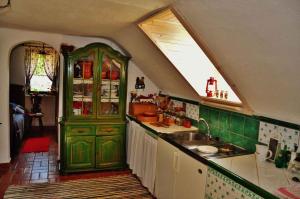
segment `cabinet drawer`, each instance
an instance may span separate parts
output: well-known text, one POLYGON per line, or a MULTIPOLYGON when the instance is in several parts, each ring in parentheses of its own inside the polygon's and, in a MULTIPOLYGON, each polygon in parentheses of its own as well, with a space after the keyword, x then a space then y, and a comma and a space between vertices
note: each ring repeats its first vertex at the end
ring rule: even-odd
POLYGON ((96 135, 112 135, 119 134, 123 133, 124 125, 100 125, 102 126, 97 126, 96 135))
POLYGON ((80 135, 95 135, 95 127, 93 126, 85 126, 77 125, 75 126, 67 126, 67 131, 66 129, 67 135, 67 136, 80 135))

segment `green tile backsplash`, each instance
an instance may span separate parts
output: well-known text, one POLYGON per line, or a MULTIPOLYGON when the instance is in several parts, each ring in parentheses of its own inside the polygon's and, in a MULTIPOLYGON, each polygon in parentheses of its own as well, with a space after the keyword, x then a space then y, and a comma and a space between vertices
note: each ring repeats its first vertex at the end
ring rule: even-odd
MULTIPOLYGON (((197 102, 192 101, 188 101, 185 99, 173 97, 172 99, 180 102, 184 102, 193 109, 197 109, 198 105, 200 109, 199 111, 200 117, 204 118, 208 123, 210 127, 211 133, 214 137, 219 137, 226 142, 229 142, 244 148, 252 152, 255 152, 255 146, 258 142, 259 122, 259 117, 244 115, 242 114, 215 108, 200 104, 197 102)), ((197 116, 198 115, 192 114, 196 111, 186 115, 194 115, 188 118, 192 121, 192 126, 198 126, 200 131, 206 133, 207 131, 205 124, 201 121, 198 125, 197 116)), ((196 112, 198 113, 198 109, 196 112)))
MULTIPOLYGON (((208 123, 211 129, 211 135, 220 137, 223 140, 234 144, 247 149, 254 153, 255 150, 255 145, 257 142, 258 138, 259 124, 259 120, 253 116, 249 116, 233 112, 223 110, 203 105, 200 105, 200 117, 204 118, 208 123)), ((206 128, 204 124, 200 121, 199 127, 200 131, 206 132, 206 128)))

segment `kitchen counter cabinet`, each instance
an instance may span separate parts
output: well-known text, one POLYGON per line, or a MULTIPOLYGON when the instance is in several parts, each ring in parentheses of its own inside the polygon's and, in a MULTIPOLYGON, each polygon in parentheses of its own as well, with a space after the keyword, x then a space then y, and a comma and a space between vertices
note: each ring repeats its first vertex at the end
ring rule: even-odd
MULTIPOLYGON (((225 180, 224 183, 229 182, 234 185, 231 189, 235 190, 236 187, 242 188, 238 191, 239 196, 233 198, 243 198, 242 195, 244 191, 255 198, 266 198, 271 199, 279 198, 273 195, 276 189, 282 186, 287 186, 291 185, 290 179, 286 180, 284 176, 282 176, 283 172, 287 176, 283 169, 277 169, 273 163, 266 162, 264 163, 257 163, 254 154, 218 159, 206 159, 203 157, 194 153, 190 150, 166 138, 165 133, 173 133, 169 131, 162 133, 161 131, 157 131, 150 124, 142 123, 131 117, 131 119, 135 121, 145 128, 159 136, 158 142, 157 165, 155 191, 155 196, 160 199, 167 199, 176 197, 175 190, 177 174, 174 171, 178 163, 174 163, 174 161, 179 161, 179 157, 181 153, 187 156, 201 164, 207 166, 206 186, 213 179, 220 179, 225 180), (270 165, 268 167, 276 170, 276 175, 272 176, 268 174, 274 170, 266 168, 265 164, 270 165), (279 180, 275 180, 277 174, 280 174, 279 180), (255 169, 260 168, 258 173, 255 169), (278 185, 277 182, 281 182, 278 185)), ((202 186, 201 184, 196 185, 197 180, 193 179, 186 179, 184 175, 181 181, 177 185, 176 190, 181 184, 185 183, 192 188, 195 184, 199 190, 199 185, 202 186)), ((205 198, 214 199, 218 197, 210 197, 211 192, 207 192, 208 188, 205 188, 205 198)), ((224 190, 226 195, 222 194, 220 197, 226 198, 228 190, 224 190)), ((188 191, 181 189, 187 194, 193 191, 188 191)), ((219 187, 224 187, 221 183, 219 187)), ((183 198, 187 198, 184 194, 183 198)))
POLYGON ((173 158, 178 157, 178 149, 172 145, 165 141, 159 138, 158 141, 158 146, 157 150, 158 152, 157 156, 156 175, 155 192, 155 196, 160 199, 173 199, 174 197, 174 188, 175 176, 176 174, 174 170, 175 170, 175 162, 174 164, 175 159, 173 158))
POLYGON ((156 187, 156 197, 160 199, 183 199, 181 198, 190 199, 204 199, 206 180, 207 166, 203 164, 182 152, 172 145, 162 139, 158 138, 158 152, 157 160, 156 187))
POLYGON ((217 159, 211 160, 217 163, 223 167, 229 170, 234 173, 235 173, 251 182, 251 183, 258 184, 258 176, 256 162, 251 158, 253 158, 253 154, 249 155, 246 155, 234 157, 219 159, 217 159))
POLYGON ((108 168, 120 167, 122 166, 122 162, 124 157, 124 152, 123 147, 124 149, 123 139, 123 135, 112 135, 110 136, 97 136, 96 139, 96 167, 99 168, 105 168, 110 167, 108 168))
POLYGON ((203 199, 205 194, 206 179, 207 173, 207 166, 203 164, 191 157, 184 153, 180 151, 178 157, 178 167, 176 173, 175 186, 174 191, 175 189, 175 199, 203 199))
POLYGON ((74 136, 72 137, 67 137, 67 166, 68 168, 72 169, 89 168, 93 168, 95 160, 94 155, 95 140, 93 136, 74 136))
POLYGON ((133 173, 137 175, 140 179, 143 186, 147 187, 150 193, 154 193, 155 177, 156 166, 157 144, 157 136, 149 132, 145 129, 139 124, 134 121, 129 121, 127 128, 127 162, 129 166, 133 173))

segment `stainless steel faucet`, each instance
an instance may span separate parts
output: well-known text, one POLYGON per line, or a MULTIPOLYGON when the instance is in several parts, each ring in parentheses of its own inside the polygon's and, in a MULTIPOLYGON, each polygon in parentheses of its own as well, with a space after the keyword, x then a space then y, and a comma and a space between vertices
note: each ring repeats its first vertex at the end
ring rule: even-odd
POLYGON ((210 130, 209 125, 205 119, 200 117, 199 119, 199 123, 200 121, 204 122, 204 123, 206 126, 207 130, 207 134, 206 134, 208 138, 211 138, 212 137, 210 133, 210 130))

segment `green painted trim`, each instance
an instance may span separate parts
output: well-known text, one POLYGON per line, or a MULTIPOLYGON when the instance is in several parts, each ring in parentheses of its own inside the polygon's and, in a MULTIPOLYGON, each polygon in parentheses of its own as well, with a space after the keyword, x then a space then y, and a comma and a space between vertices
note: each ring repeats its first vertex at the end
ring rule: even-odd
POLYGON ((208 161, 208 166, 209 166, 219 172, 233 180, 239 184, 252 191, 258 195, 264 198, 273 199, 277 199, 279 198, 261 188, 257 186, 243 178, 226 169, 211 161, 208 161))
POLYGON ((146 131, 146 133, 150 136, 155 139, 158 139, 159 136, 155 134, 150 131, 146 131))
MULTIPOLYGON (((209 174, 207 175, 213 176, 219 179, 225 183, 228 184, 230 190, 230 187, 232 191, 232 188, 236 190, 241 194, 245 195, 247 198, 256 199, 264 199, 252 191, 238 183, 227 176, 224 175, 211 167, 209 167, 207 173, 209 174)), ((227 189, 229 188, 227 187, 226 187, 227 189)))
POLYGON ((293 123, 291 123, 279 120, 266 117, 262 116, 254 116, 257 118, 261 121, 270 123, 285 127, 295 129, 300 130, 300 125, 293 123))
MULTIPOLYGON (((201 104, 197 101, 186 99, 178 97, 173 96, 169 96, 171 99, 180 101, 196 105, 197 105, 201 104)), ((169 95, 164 94, 160 94, 158 95, 164 97, 169 95)))

